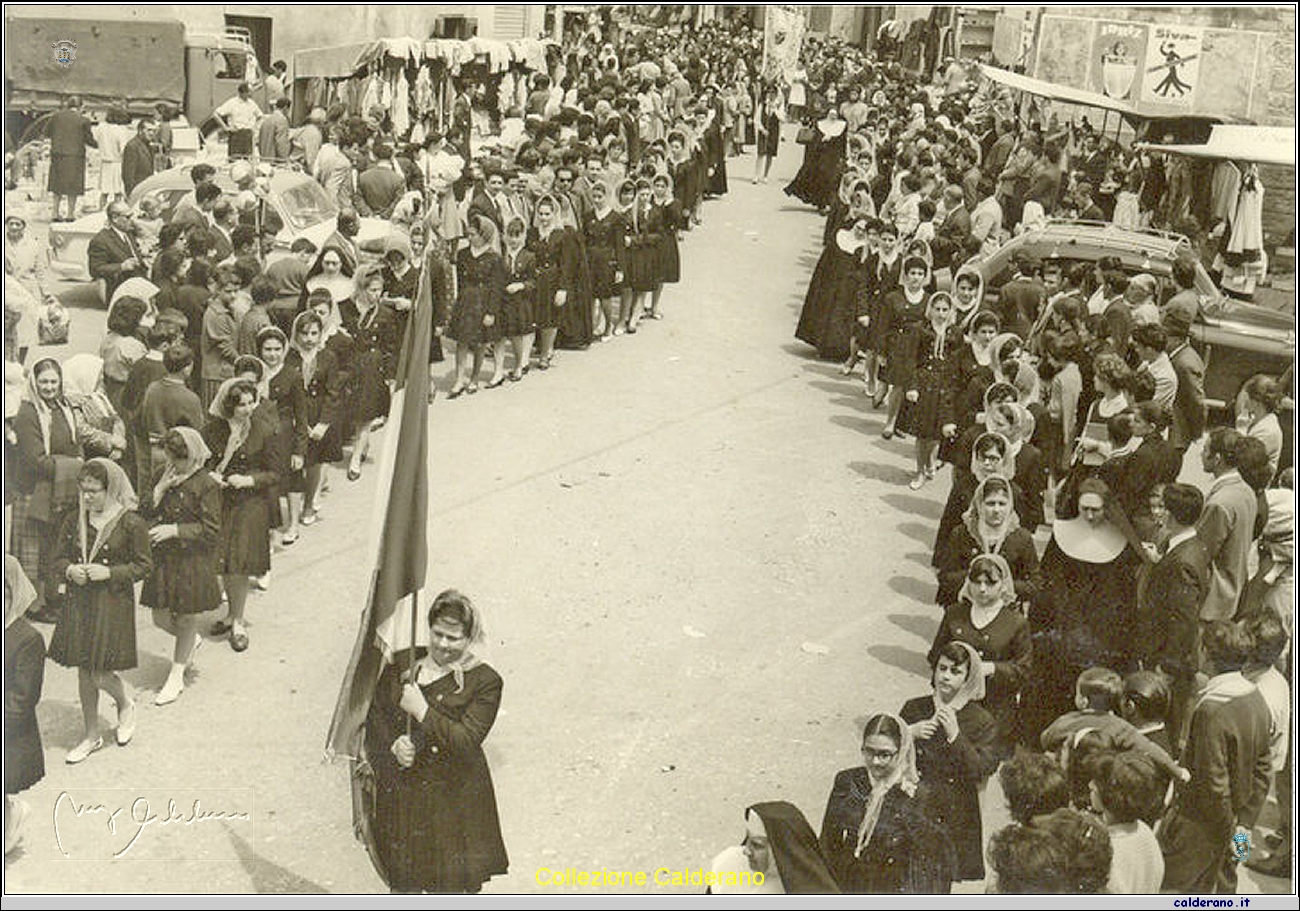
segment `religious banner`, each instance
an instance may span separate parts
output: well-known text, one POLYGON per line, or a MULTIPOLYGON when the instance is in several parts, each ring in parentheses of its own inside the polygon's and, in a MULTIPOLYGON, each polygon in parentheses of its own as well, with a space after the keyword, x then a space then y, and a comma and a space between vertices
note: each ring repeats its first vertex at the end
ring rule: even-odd
POLYGON ((789 7, 770 5, 766 8, 763 60, 763 79, 768 80, 779 78, 788 84, 799 66, 799 59, 805 27, 803 14, 789 7))
POLYGON ((1143 67, 1141 100, 1189 108, 1193 106, 1200 68, 1204 29, 1195 27, 1151 25, 1147 59, 1143 67))
POLYGON ((1092 89, 1116 100, 1129 101, 1136 97, 1139 81, 1137 77, 1146 59, 1148 25, 1140 23, 1129 23, 1103 20, 1098 22, 1093 47, 1091 74, 1092 89))

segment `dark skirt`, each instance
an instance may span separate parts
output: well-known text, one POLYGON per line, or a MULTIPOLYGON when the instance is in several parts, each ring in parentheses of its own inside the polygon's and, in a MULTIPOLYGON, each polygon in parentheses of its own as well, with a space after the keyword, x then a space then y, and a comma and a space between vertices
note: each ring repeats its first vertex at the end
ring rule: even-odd
POLYGON ((68 582, 60 616, 50 642, 49 658, 60 665, 96 671, 113 671, 133 669, 137 666, 134 590, 109 582, 77 586, 68 582))
POLYGON ((621 267, 617 251, 608 247, 589 247, 587 252, 593 296, 599 299, 606 299, 617 297, 621 292, 623 283, 614 278, 621 267))
POLYGON ((927 368, 919 368, 914 374, 911 388, 918 390, 918 400, 914 403, 905 401, 898 419, 898 428, 905 432, 926 440, 939 440, 942 420, 942 388, 940 376, 934 370, 927 368))
POLYGON ((354 366, 351 378, 351 393, 348 402, 351 421, 355 427, 388 415, 391 402, 389 388, 384 379, 380 352, 374 350, 358 349, 355 354, 354 366))
POLYGON ((535 327, 534 310, 531 292, 527 289, 514 294, 507 293, 502 304, 496 327, 501 337, 516 337, 532 333, 535 327))
POLYGON ((626 284, 636 293, 652 292, 659 282, 660 271, 658 240, 652 240, 633 245, 628 251, 626 259, 627 265, 626 284))
POLYGON ((220 605, 221 595, 217 578, 216 558, 209 549, 195 542, 173 539, 153 546, 154 570, 145 581, 141 596, 141 605, 177 614, 197 614, 217 609, 220 605))
POLYGON ((342 434, 336 421, 319 440, 308 438, 305 462, 308 466, 340 462, 344 457, 342 446, 342 434))
POLYGON ((462 288, 459 296, 453 307, 448 327, 445 334, 460 345, 479 345, 489 343, 500 337, 496 327, 484 327, 483 322, 484 316, 488 313, 490 304, 488 289, 484 286, 470 286, 462 288))
POLYGON ((672 227, 666 227, 661 234, 657 248, 658 258, 658 282, 663 283, 676 283, 680 281, 680 252, 676 229, 672 227))
POLYGON ((271 570, 270 534, 272 523, 272 513, 266 492, 258 490, 239 490, 227 489, 223 495, 222 523, 217 555, 217 567, 220 574, 259 576, 271 570))
POLYGON ((77 196, 85 193, 86 158, 84 154, 72 155, 51 154, 48 176, 48 189, 52 194, 77 196))

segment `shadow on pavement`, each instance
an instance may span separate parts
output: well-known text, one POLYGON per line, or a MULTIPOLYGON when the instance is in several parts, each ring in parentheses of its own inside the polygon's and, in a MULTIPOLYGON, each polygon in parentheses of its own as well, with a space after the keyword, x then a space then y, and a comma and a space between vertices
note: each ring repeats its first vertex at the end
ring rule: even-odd
POLYGON ((936 521, 941 517, 943 510, 942 504, 926 498, 903 494, 891 494, 882 495, 881 500, 906 514, 929 519, 936 521))
POLYGON ((897 531, 901 534, 930 548, 934 543, 935 531, 931 526, 909 522, 904 522, 897 526, 897 531))
POLYGON ((223 823, 223 827, 234 849, 240 864, 252 883, 253 891, 259 894, 328 894, 328 890, 257 854, 247 841, 235 834, 231 828, 223 823))
POLYGON ((931 561, 931 554, 927 552, 911 552, 904 555, 904 559, 924 567, 928 570, 932 570, 931 561))
MULTIPOLYGON (((897 483, 901 475, 899 468, 893 465, 871 462, 856 461, 849 463, 849 468, 864 478, 871 480, 885 481, 897 483)), ((842 419, 852 421, 851 417, 842 419)), ((832 421, 837 420, 833 416, 832 421)))
POLYGON ((933 619, 913 614, 890 614, 887 618, 893 625, 924 640, 927 644, 932 642, 939 626, 939 621, 937 617, 933 619))
MULTIPOLYGON (((79 703, 45 699, 37 705, 37 714, 43 748, 58 747, 69 750, 81 741, 84 735, 83 718, 79 703)), ((110 706, 113 700, 107 699, 110 706)))
POLYGON ((908 673, 917 675, 922 682, 929 676, 930 670, 924 651, 916 651, 897 646, 887 645, 872 645, 867 650, 868 654, 880 662, 908 673))
POLYGON ((865 432, 869 430, 872 425, 866 418, 846 415, 833 415, 830 419, 831 423, 844 428, 859 432, 865 432))
POLYGON ((888 587, 895 592, 923 603, 933 603, 936 587, 935 583, 921 580, 908 576, 892 576, 887 583, 888 587))

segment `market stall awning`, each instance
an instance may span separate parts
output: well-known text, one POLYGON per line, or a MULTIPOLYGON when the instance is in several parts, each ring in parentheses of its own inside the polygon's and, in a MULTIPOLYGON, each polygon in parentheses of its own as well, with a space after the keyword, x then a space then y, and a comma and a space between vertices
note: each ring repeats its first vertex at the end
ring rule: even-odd
POLYGON ((423 59, 423 42, 412 38, 376 38, 369 41, 319 48, 307 49, 295 52, 293 59, 293 75, 295 79, 314 78, 348 78, 369 63, 387 56, 399 59, 409 58, 416 63, 423 59))
POLYGON ((1126 117, 1137 120, 1143 117, 1132 105, 1098 93, 1057 84, 1015 73, 985 64, 980 64, 981 74, 992 81, 1023 92, 1061 102, 1115 111, 1126 117))
POLYGON ((1187 144, 1165 145, 1150 143, 1139 143, 1134 147, 1199 158, 1224 159, 1295 167, 1295 127, 1280 127, 1215 124, 1208 140, 1205 144, 1187 144))

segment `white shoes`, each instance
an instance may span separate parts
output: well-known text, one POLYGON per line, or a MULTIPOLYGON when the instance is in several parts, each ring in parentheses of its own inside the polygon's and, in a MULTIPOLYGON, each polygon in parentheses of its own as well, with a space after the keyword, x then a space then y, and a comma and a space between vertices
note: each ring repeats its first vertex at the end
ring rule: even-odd
POLYGON ((83 761, 93 753, 103 748, 104 742, 102 736, 97 738, 84 740, 78 744, 66 755, 65 760, 67 764, 77 764, 83 761))
POLYGON ((155 697, 154 704, 160 706, 167 705, 177 700, 184 689, 183 670, 178 675, 177 666, 173 665, 173 669, 166 681, 155 697))
POLYGON ((909 483, 909 488, 914 491, 919 490, 923 487, 927 479, 925 473, 918 473, 909 483))

